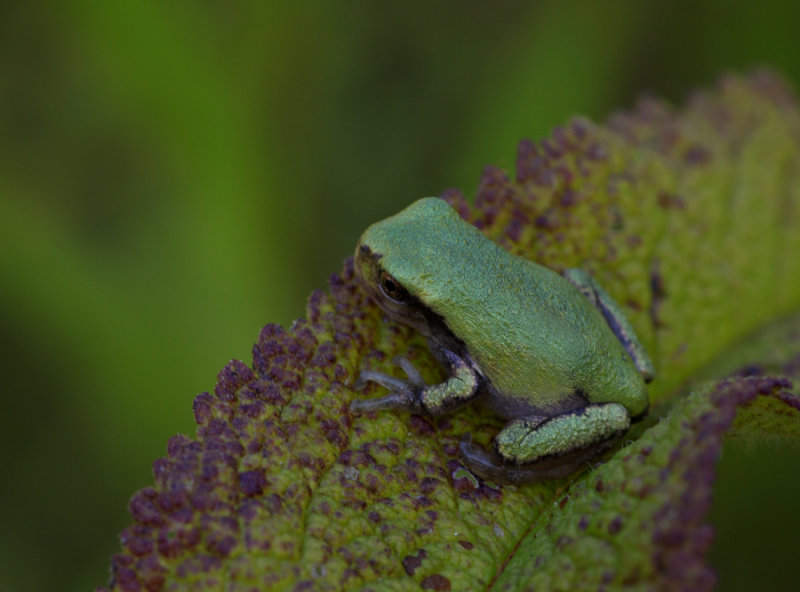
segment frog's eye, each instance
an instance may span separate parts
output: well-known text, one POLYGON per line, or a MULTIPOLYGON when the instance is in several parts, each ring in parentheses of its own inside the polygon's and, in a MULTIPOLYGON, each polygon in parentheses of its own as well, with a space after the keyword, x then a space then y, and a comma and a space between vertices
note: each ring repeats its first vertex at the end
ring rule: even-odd
POLYGON ((409 295, 406 289, 392 276, 386 272, 382 270, 379 283, 382 293, 388 298, 399 303, 404 303, 408 301, 409 295))

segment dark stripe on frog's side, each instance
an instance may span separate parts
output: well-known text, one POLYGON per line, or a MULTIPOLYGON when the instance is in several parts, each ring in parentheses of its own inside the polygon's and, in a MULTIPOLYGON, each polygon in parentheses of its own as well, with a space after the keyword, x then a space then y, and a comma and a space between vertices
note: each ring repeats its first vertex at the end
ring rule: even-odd
MULTIPOLYGON (((601 300, 598 297, 599 307, 609 327, 621 343, 629 355, 635 363, 638 362, 632 353, 634 350, 633 340, 607 308, 603 305, 601 300)), ((643 374, 643 377, 646 383, 652 382, 654 375, 643 374)))
POLYGON ((495 390, 487 382, 487 389, 493 389, 492 396, 483 398, 482 402, 496 414, 506 419, 512 419, 520 417, 530 417, 539 416, 545 418, 572 412, 578 413, 589 404, 585 394, 577 388, 571 393, 558 398, 558 405, 545 407, 534 405, 529 397, 521 397, 510 395, 506 395, 495 390))

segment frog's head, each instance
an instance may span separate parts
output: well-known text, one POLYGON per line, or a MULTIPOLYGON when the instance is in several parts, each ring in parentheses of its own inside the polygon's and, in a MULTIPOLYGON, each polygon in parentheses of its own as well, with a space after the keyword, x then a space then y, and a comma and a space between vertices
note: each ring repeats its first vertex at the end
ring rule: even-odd
POLYGON ((381 263, 384 257, 366 244, 359 242, 355 255, 355 270, 362 284, 376 303, 393 319, 408 325, 414 328, 426 337, 431 337, 431 330, 426 307, 405 287, 401 281, 384 268, 381 263))
POLYGON ((449 265, 447 256, 443 256, 442 236, 447 236, 447 227, 453 219, 460 220, 454 210, 445 202, 437 198, 426 198, 417 201, 396 215, 371 225, 361 236, 355 250, 355 270, 359 278, 372 297, 390 317, 411 326, 429 339, 441 323, 441 314, 437 309, 441 281, 445 273, 441 268, 449 265))

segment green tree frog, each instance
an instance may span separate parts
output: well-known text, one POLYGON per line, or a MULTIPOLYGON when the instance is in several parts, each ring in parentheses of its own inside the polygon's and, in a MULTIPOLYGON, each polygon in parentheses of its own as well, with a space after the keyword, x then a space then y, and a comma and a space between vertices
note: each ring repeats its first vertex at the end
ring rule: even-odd
POLYGON ((364 370, 357 381, 358 389, 371 380, 391 390, 379 398, 353 400, 352 412, 402 409, 437 416, 477 399, 509 422, 495 437, 491 451, 473 444, 469 433, 460 440, 459 449, 465 465, 476 475, 500 483, 525 483, 566 476, 615 443, 650 407, 645 384, 654 377, 653 365, 618 304, 582 269, 567 269, 563 275, 507 252, 463 219, 444 201, 437 198, 424 198, 395 215, 370 226, 361 237, 355 251, 355 270, 364 286, 389 317, 412 326, 426 338, 433 356, 449 371, 448 380, 428 386, 413 365, 403 357, 396 360, 408 377, 404 380, 376 371, 364 370))

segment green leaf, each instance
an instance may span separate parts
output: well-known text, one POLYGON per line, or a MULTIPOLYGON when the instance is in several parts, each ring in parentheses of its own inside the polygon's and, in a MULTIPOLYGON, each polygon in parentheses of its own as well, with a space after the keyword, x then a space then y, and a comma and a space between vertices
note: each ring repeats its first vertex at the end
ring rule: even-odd
POLYGON ((800 112, 792 93, 772 74, 760 72, 745 78, 726 76, 714 92, 696 94, 680 112, 655 99, 643 100, 634 112, 613 116, 604 127, 577 118, 540 143, 521 142, 514 179, 495 167, 486 168, 472 208, 456 190, 444 194, 461 214, 506 248, 557 269, 578 265, 594 273, 626 311, 656 363, 658 377, 651 387, 652 413, 605 462, 565 479, 521 487, 501 486, 476 478, 460 463, 456 443, 465 431, 485 445, 502 423, 471 408, 437 420, 400 412, 351 416, 352 382, 363 367, 393 372, 392 357, 402 352, 432 381, 443 376, 420 337, 408 328, 388 322, 355 282, 351 262, 330 282, 330 293, 314 292, 306 316, 288 330, 268 324, 254 348, 252 367, 234 360, 221 372, 213 394, 203 393, 195 399, 196 439, 176 435, 154 467, 155 484, 136 493, 129 504, 134 523, 122 532, 122 552, 113 557, 111 590, 467 590, 487 588, 507 590, 641 587, 708 589, 715 578, 704 562, 712 531, 705 520, 723 436, 733 424, 739 434, 757 438, 777 433, 785 442, 798 442, 798 400, 787 376, 797 376, 797 318, 782 325, 794 329, 752 336, 771 321, 800 309, 800 194, 800 112))

